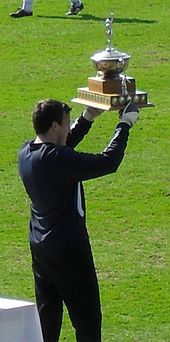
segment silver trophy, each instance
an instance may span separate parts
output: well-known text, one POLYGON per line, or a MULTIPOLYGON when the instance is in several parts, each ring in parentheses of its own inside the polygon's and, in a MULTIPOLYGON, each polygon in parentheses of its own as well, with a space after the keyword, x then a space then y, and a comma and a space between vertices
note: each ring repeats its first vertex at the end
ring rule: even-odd
POLYGON ((78 88, 77 97, 72 99, 72 103, 73 102, 107 110, 116 110, 123 109, 132 98, 139 107, 150 107, 154 105, 152 103, 148 103, 147 96, 146 92, 136 90, 135 79, 126 75, 125 72, 128 66, 131 55, 119 51, 111 47, 112 43, 113 29, 113 23, 114 19, 112 13, 109 19, 108 17, 105 22, 105 27, 107 42, 107 46, 105 50, 95 53, 91 58, 97 72, 96 77, 88 77, 88 87, 78 88))

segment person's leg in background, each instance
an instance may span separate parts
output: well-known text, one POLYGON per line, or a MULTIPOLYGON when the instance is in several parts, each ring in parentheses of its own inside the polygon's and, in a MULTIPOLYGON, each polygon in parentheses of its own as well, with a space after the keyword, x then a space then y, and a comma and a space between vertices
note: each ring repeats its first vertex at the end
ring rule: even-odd
MULTIPOLYGON (((17 11, 10 14, 11 17, 15 18, 19 18, 27 16, 32 16, 33 14, 33 0, 23 0, 23 3, 21 9, 17 10, 17 11)), ((82 4, 81 0, 70 0, 70 6, 71 4, 70 11, 65 14, 67 15, 77 15, 84 7, 83 2, 82 4)))
POLYGON ((67 15, 77 15, 82 9, 83 11, 84 6, 81 0, 70 0, 71 8, 70 6, 70 11, 65 14, 67 15))
POLYGON ((22 6, 21 9, 20 9, 15 12, 10 14, 11 17, 15 18, 19 18, 27 16, 32 16, 33 14, 33 0, 23 0, 22 6))
POLYGON ((32 12, 33 10, 33 0, 23 0, 23 2, 22 9, 27 12, 32 12))

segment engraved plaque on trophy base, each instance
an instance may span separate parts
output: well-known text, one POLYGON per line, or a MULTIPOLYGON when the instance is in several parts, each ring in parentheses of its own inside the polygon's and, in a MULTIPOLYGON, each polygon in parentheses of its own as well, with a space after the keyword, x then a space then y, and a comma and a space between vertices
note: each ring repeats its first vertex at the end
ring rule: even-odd
POLYGON ((153 107, 153 104, 147 102, 147 93, 145 92, 136 90, 136 91, 133 95, 127 94, 128 95, 116 94, 104 94, 93 91, 91 91, 88 87, 84 87, 82 88, 78 88, 78 90, 77 97, 72 99, 72 102, 84 105, 102 109, 105 110, 119 110, 124 108, 131 99, 136 103, 139 108, 144 107, 153 107))
MULTIPOLYGON (((113 78, 109 78, 95 77, 89 77, 88 80, 88 86, 89 90, 104 94, 121 94, 122 92, 122 79, 121 75, 118 75, 113 78)), ((135 92, 136 87, 135 84, 135 79, 131 77, 127 76, 126 77, 126 88, 129 95, 134 94, 135 92)))

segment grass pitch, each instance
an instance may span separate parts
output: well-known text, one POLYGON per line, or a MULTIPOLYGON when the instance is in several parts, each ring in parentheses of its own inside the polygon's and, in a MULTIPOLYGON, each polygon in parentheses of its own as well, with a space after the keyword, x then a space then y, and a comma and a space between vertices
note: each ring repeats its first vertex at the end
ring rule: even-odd
MULTIPOLYGON (((8 14, 17 8, 19 0, 1 0, 0 7, 1 28, 0 67, 1 100, 0 105, 0 223, 0 296, 34 300, 34 293, 29 250, 27 239, 27 230, 29 215, 29 201, 26 196, 19 178, 17 168, 17 155, 20 146, 25 140, 34 137, 31 122, 31 111, 38 100, 50 97, 66 101, 73 106, 72 114, 74 119, 83 108, 69 101, 75 96, 78 87, 87 85, 87 78, 96 74, 90 58, 95 52, 106 48, 106 39, 104 31, 105 20, 113 10, 115 17, 112 46, 132 56, 126 74, 136 79, 138 89, 147 91, 149 99, 156 107, 141 110, 140 119, 131 132, 125 158, 116 174, 91 181, 85 182, 87 205, 87 219, 100 285, 103 316, 103 342, 170 342, 170 235, 169 231, 170 193, 170 127, 169 91, 170 87, 170 29, 169 22, 170 12, 169 1, 126 1, 96 1, 84 0, 85 9, 76 17, 65 17, 69 5, 68 1, 35 1, 33 18, 11 19, 8 14)), ((116 112, 106 112, 95 122, 92 132, 79 146, 79 150, 98 152, 104 148, 111 136, 118 119, 116 112)), ((71 342, 76 340, 66 311, 60 340, 71 342)))

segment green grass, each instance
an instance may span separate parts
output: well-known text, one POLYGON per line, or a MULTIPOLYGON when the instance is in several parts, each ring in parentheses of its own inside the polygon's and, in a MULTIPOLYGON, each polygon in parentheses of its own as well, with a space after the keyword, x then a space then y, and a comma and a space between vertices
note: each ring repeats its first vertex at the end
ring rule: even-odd
MULTIPOLYGON (((84 107, 69 102, 75 96, 78 87, 87 85, 87 78, 96 74, 90 58, 95 52, 105 48, 104 21, 113 9, 116 17, 114 25, 113 46, 132 55, 126 75, 135 77, 138 89, 147 91, 149 99, 156 107, 141 110, 140 119, 131 132, 125 158, 117 173, 96 180, 85 182, 87 205, 87 219, 100 285, 103 316, 103 342, 170 342, 170 238, 169 227, 170 197, 170 111, 169 107, 170 71, 170 28, 169 23, 170 9, 168 0, 132 1, 123 0, 119 1, 92 1, 84 0, 85 8, 81 16, 70 18, 65 17, 69 1, 35 1, 33 18, 11 19, 8 14, 19 5, 18 0, 0 1, 1 34, 0 63, 1 68, 0 77, 1 92, 0 111, 0 272, 0 296, 34 300, 34 293, 30 254, 27 239, 27 230, 29 215, 29 201, 26 196, 19 178, 17 168, 17 155, 20 145, 34 135, 31 123, 31 112, 35 104, 39 99, 51 97, 66 101, 72 105, 74 119, 84 107)), ((79 150, 98 152, 102 150, 109 140, 118 119, 116 112, 106 112, 95 123, 91 134, 79 145, 79 150)), ((66 311, 65 313, 61 341, 71 342, 76 340, 66 311)))

